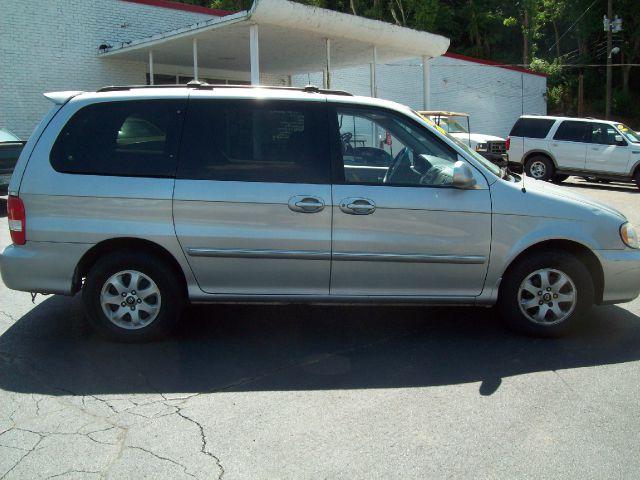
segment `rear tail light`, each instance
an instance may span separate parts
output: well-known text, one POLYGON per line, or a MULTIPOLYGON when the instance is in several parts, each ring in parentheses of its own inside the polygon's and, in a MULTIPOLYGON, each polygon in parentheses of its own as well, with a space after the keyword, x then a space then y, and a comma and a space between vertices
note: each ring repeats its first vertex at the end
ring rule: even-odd
POLYGON ((10 195, 8 198, 7 209, 10 234, 13 244, 18 245, 24 245, 26 241, 26 220, 24 204, 20 198, 16 196, 10 195))
POLYGON ((510 147, 511 140, 509 135, 506 140, 506 149, 507 151, 511 148, 510 147))

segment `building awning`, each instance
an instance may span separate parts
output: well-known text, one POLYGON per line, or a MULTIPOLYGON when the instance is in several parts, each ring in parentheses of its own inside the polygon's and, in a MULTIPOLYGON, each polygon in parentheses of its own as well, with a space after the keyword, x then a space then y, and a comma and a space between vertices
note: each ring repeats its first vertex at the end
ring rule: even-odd
POLYGON ((316 72, 331 68, 395 61, 418 57, 432 58, 445 54, 450 40, 442 36, 365 18, 300 4, 285 0, 256 0, 250 10, 208 20, 196 24, 133 41, 129 44, 112 48, 100 54, 104 57, 130 61, 147 62, 152 51, 153 62, 167 65, 190 66, 197 62, 198 67, 232 71, 252 71, 253 79, 259 60, 259 72, 288 75, 299 73, 316 72))

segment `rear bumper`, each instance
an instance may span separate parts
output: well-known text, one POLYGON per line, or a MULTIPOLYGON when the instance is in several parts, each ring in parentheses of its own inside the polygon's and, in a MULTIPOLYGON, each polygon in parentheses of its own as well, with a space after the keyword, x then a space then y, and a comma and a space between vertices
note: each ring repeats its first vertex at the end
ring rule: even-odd
POLYGON ((6 248, 0 257, 0 273, 5 284, 9 289, 31 292, 71 295, 75 269, 82 256, 91 248, 91 244, 41 242, 29 242, 21 246, 11 245, 6 248))
POLYGON ((627 249, 625 250, 600 250, 596 252, 600 259, 604 275, 603 304, 624 303, 635 299, 640 293, 640 250, 635 250, 627 249))

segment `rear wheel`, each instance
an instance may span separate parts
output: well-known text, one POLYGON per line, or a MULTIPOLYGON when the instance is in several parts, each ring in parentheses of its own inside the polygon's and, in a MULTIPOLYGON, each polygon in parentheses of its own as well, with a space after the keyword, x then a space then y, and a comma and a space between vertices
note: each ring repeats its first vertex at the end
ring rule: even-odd
POLYGON ((636 172, 635 177, 635 181, 636 185, 640 190, 640 167, 636 172))
POLYGON ((525 173, 529 176, 535 178, 539 180, 547 180, 551 179, 554 175, 555 168, 553 164, 549 158, 542 156, 534 156, 527 161, 525 167, 525 173))
POLYGON ((99 259, 91 269, 87 277, 82 294, 86 312, 90 322, 99 332, 111 339, 126 342, 147 341, 158 338, 168 333, 179 317, 185 302, 181 281, 171 267, 159 257, 140 252, 114 252, 99 259))
POLYGON ((525 257, 509 268, 501 283, 498 302, 498 308, 504 320, 515 330, 535 336, 554 337, 565 335, 575 328, 593 303, 594 288, 590 273, 584 264, 573 255, 558 251, 536 252, 525 257))

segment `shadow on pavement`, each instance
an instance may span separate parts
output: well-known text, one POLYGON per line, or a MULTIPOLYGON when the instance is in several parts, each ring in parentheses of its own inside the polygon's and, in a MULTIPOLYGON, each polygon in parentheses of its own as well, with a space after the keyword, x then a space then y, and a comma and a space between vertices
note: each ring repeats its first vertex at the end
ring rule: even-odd
POLYGON ((636 193, 640 193, 640 189, 638 189, 634 183, 593 183, 586 181, 581 181, 577 182, 566 183, 567 186, 587 189, 596 190, 617 192, 636 193))
POLYGON ((121 393, 312 390, 417 387, 482 382, 479 393, 488 396, 498 389, 502 378, 527 373, 628 362, 640 359, 640 318, 616 306, 594 308, 584 320, 584 327, 572 337, 559 340, 546 340, 517 336, 507 332, 496 318, 493 310, 473 308, 363 307, 311 306, 211 306, 190 308, 177 332, 167 340, 151 344, 133 345, 110 343, 94 335, 84 321, 79 298, 52 297, 39 305, 9 328, 0 338, 0 389, 26 393, 91 395, 121 393))

